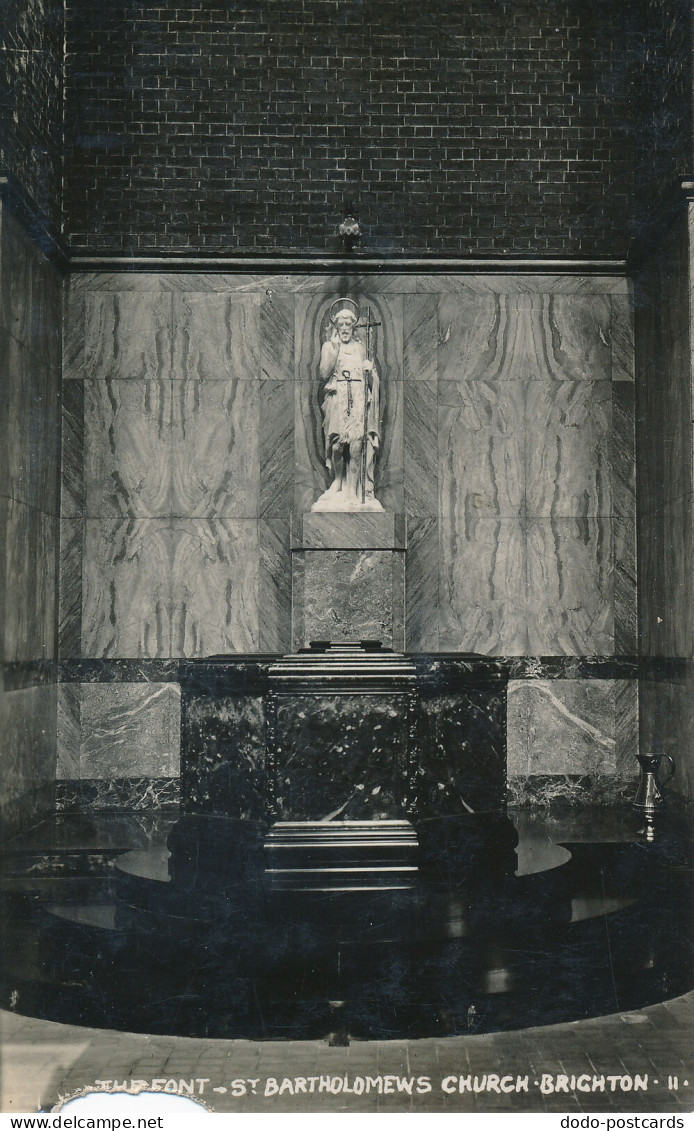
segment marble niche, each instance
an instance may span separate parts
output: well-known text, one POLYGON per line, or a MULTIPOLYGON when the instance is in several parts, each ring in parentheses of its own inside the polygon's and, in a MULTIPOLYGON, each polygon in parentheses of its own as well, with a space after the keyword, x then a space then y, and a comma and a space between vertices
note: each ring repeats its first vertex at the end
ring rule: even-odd
POLYGON ((402 421, 397 411, 401 358, 395 344, 403 334, 385 297, 357 294, 353 297, 322 294, 305 304, 298 348, 300 383, 295 425, 298 476, 290 532, 292 587, 292 645, 295 650, 318 640, 377 640, 396 650, 404 650, 406 521, 404 513, 391 509, 396 497, 391 487, 402 477, 402 421))

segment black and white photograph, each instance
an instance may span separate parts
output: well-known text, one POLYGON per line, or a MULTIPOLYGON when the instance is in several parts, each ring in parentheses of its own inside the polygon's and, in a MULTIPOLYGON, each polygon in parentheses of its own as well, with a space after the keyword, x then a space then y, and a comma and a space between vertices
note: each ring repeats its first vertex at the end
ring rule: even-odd
POLYGON ((694 10, 685 0, 0 0, 0 1118, 21 1129, 109 1111, 128 1128, 221 1114, 443 1114, 553 1117, 551 1127, 638 1126, 685 1128, 694 1106, 693 828, 694 754, 694 10), (660 1122, 634 1123, 635 1113, 663 1113, 660 1122))

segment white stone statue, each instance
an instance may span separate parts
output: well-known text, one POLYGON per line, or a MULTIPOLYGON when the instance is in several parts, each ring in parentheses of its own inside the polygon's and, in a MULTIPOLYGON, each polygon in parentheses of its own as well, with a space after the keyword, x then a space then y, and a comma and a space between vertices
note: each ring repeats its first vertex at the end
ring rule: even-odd
POLYGON ((374 325, 368 310, 365 324, 367 341, 366 347, 354 334, 359 322, 359 312, 356 303, 348 298, 341 298, 332 304, 330 311, 331 333, 322 346, 320 361, 320 376, 325 382, 322 405, 325 463, 334 480, 312 507, 311 511, 382 511, 383 507, 374 495, 374 464, 380 445, 379 375, 371 356, 371 332, 374 325))

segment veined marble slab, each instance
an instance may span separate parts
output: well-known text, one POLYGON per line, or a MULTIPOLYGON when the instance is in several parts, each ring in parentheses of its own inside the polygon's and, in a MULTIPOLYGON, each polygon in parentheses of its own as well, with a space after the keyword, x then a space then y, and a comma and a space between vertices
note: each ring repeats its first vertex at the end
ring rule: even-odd
POLYGON ((425 263, 418 274, 378 269, 349 275, 316 273, 304 274, 280 273, 266 274, 262 273, 146 271, 139 272, 72 270, 71 288, 75 293, 100 290, 144 292, 149 291, 195 291, 253 293, 264 292, 268 289, 296 293, 337 292, 344 287, 346 277, 351 286, 361 289, 371 287, 385 293, 413 294, 451 291, 455 293, 546 293, 627 295, 631 293, 632 283, 623 273, 599 274, 524 273, 521 267, 515 272, 493 272, 447 273, 443 271, 427 271, 425 263))
POLYGON ((280 287, 268 287, 261 301, 260 314, 260 341, 261 375, 264 379, 287 381, 295 380, 295 297, 293 292, 286 292, 280 287))
POLYGON ((176 684, 85 684, 80 687, 80 753, 79 778, 106 779, 126 777, 165 777, 177 774, 179 769, 180 693, 176 684))
POLYGON ((63 381, 61 389, 61 409, 62 413, 61 434, 61 490, 60 511, 61 519, 74 518, 83 514, 85 510, 84 455, 84 381, 63 381))
POLYGON ((82 651, 82 579, 84 540, 84 521, 80 518, 61 519, 60 526, 59 606, 58 623, 59 657, 78 657, 82 651))
POLYGON ((440 523, 440 574, 439 589, 440 611, 439 648, 443 651, 478 652, 487 655, 522 655, 528 652, 526 559, 525 530, 518 518, 494 518, 476 513, 458 513, 453 510, 443 511, 440 523))
POLYGON ((163 467, 168 470, 167 455, 170 460, 170 483, 169 512, 176 518, 257 517, 260 470, 259 434, 260 422, 260 383, 243 380, 198 380, 193 378, 173 382, 170 450, 162 452, 163 467))
POLYGON ((404 506, 407 514, 421 516, 436 516, 438 504, 438 431, 437 387, 435 381, 418 380, 405 383, 403 391, 403 466, 404 506))
POLYGON ((170 512, 171 415, 172 407, 171 382, 162 378, 117 380, 106 377, 101 380, 83 381, 84 409, 84 473, 85 513, 89 518, 150 517, 166 517, 170 512))
POLYGON ((285 653, 291 650, 291 584, 290 521, 288 515, 262 518, 258 523, 259 552, 260 556, 258 582, 258 651, 263 652, 285 653))
POLYGON ((532 655, 574 655, 609 654, 614 651, 614 583, 611 523, 609 518, 541 518, 528 520, 526 547, 527 608, 527 652, 532 655))
POLYGON ((609 515, 612 511, 612 478, 614 449, 612 445, 612 384, 608 381, 589 381, 553 382, 527 381, 523 427, 525 454, 525 506, 528 514, 537 517, 592 517, 609 515))
POLYGON ((2 210, 2 236, 3 246, 0 267, 2 274, 0 286, 4 297, 0 314, 0 326, 31 353, 35 365, 50 369, 57 374, 60 370, 61 352, 61 332, 62 280, 56 269, 45 258, 8 207, 2 210))
POLYGON ((404 300, 403 315, 403 331, 404 335, 403 356, 403 375, 406 380, 415 381, 435 381, 438 376, 438 359, 437 355, 439 294, 407 294, 404 300))
POLYGON ((171 613, 170 520, 166 518, 126 518, 119 520, 87 519, 84 525, 84 543, 82 560, 81 641, 80 653, 87 657, 111 656, 164 657, 170 655, 171 613))
POLYGON ((612 373, 610 336, 611 310, 609 297, 602 295, 507 294, 502 295, 443 295, 439 307, 439 379, 502 381, 529 379, 557 381, 610 380, 612 373))
POLYGON ((525 473, 525 404, 528 382, 447 382, 439 382, 438 435, 440 510, 444 523, 468 520, 466 516, 484 518, 494 517, 517 518, 525 513, 526 478, 525 473))
POLYGON ((168 293, 155 291, 151 292, 94 290, 85 293, 83 303, 70 301, 67 329, 65 378, 122 379, 135 378, 152 380, 171 377, 172 360, 172 296, 168 293))
POLYGON ((629 381, 633 383, 635 378, 634 316, 633 301, 631 294, 618 295, 611 295, 611 321, 612 381, 629 381))
POLYGON ((546 681, 510 681, 508 688, 508 777, 542 774, 588 774, 597 776, 629 770, 636 753, 637 706, 635 681, 607 680, 566 680, 546 681))
POLYGON ((437 518, 407 517, 408 547, 405 564, 406 595, 405 606, 406 611, 405 644, 407 651, 434 652, 439 651, 439 563, 438 522, 437 518))
POLYGON ((295 390, 293 383, 267 379, 259 382, 258 456, 259 462, 258 514, 267 517, 279 515, 287 516, 292 509, 294 490, 295 428, 294 420, 295 390))
POLYGON ((5 450, 5 478, 0 489, 4 495, 50 514, 58 514, 57 469, 59 465, 59 382, 57 374, 36 358, 29 348, 10 335, 4 344, 4 363, 7 368, 3 375, 2 405, 3 419, 3 446, 5 450))
POLYGON ((405 549, 407 537, 405 516, 389 513, 357 514, 305 513, 291 516, 291 549, 296 550, 346 549, 405 549))
POLYGON ((259 647, 258 626, 258 581, 260 558, 257 520, 231 519, 174 519, 171 526, 171 656, 208 655, 231 652, 257 651, 259 647))
POLYGON ((208 379, 213 380, 258 380, 260 376, 260 312, 259 299, 254 296, 240 297, 229 294, 189 290, 175 294, 173 300, 173 379, 178 380, 208 379))
POLYGON ((0 796, 0 824, 4 836, 9 836, 30 827, 51 813, 52 787, 55 780, 56 750, 57 691, 56 685, 43 685, 0 694, 0 733, 2 737, 3 786, 0 796))
POLYGON ((10 498, 4 503, 5 527, 4 589, 5 605, 3 628, 3 658, 6 662, 51 659, 56 658, 56 579, 58 544, 58 519, 10 498))

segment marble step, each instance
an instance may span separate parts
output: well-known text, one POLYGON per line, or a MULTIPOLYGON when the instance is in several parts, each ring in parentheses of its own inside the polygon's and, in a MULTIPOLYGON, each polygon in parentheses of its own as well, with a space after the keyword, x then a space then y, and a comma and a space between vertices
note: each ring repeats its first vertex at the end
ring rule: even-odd
POLYGON ((312 646, 310 650, 287 654, 270 666, 268 674, 271 688, 281 691, 318 686, 335 688, 342 686, 364 690, 399 689, 405 690, 415 686, 416 671, 413 663, 403 654, 350 642, 325 643, 319 647, 312 646))
POLYGON ((268 832, 265 840, 266 882, 271 890, 319 891, 396 890, 411 888, 417 880, 419 843, 412 825, 408 821, 388 820, 384 821, 344 821, 340 822, 296 821, 277 822, 268 832))

